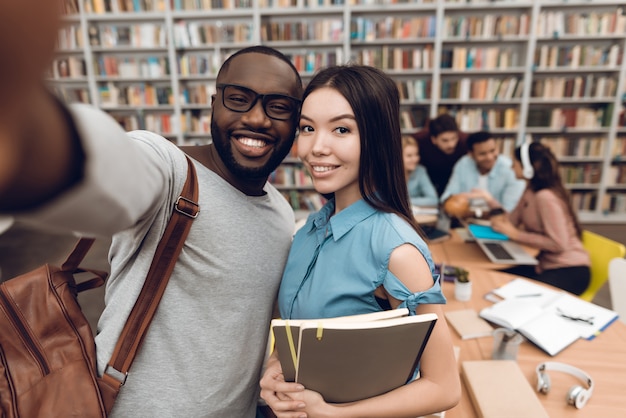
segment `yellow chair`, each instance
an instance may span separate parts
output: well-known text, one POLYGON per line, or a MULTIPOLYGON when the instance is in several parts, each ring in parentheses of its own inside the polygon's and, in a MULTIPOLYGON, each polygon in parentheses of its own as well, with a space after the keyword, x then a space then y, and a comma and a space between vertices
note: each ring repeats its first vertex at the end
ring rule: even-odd
POLYGON ((613 258, 609 264, 609 281, 608 279, 611 301, 611 309, 617 312, 621 321, 626 324, 626 259, 622 258, 613 258))
POLYGON ((590 255, 591 263, 591 278, 589 286, 579 297, 587 301, 592 301, 596 294, 607 281, 609 276, 608 271, 609 261, 614 258, 623 258, 626 254, 626 246, 620 243, 590 231, 584 230, 582 236, 582 241, 583 245, 590 255))

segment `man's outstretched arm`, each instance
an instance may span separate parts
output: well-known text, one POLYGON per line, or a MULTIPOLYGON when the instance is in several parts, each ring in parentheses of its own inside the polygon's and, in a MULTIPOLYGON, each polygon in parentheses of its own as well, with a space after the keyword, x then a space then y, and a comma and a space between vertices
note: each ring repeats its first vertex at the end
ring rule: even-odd
POLYGON ((68 188, 80 178, 83 163, 80 146, 73 134, 69 119, 62 108, 46 89, 42 81, 42 76, 54 53, 54 47, 59 25, 60 0, 21 0, 0 2, 0 53, 3 63, 0 67, 0 210, 14 210, 32 207, 68 188))

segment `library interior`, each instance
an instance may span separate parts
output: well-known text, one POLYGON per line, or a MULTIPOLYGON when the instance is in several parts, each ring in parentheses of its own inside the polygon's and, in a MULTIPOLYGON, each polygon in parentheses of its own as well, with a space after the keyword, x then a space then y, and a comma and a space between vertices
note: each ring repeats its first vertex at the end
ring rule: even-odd
MULTIPOLYGON (((56 51, 45 80, 65 103, 87 103, 107 111, 125 130, 150 130, 181 146, 211 143, 211 97, 216 94, 216 73, 226 58, 243 47, 260 44, 275 48, 290 58, 306 84, 320 68, 336 64, 356 63, 380 68, 394 79, 400 94, 400 122, 403 135, 414 136, 428 128, 429 121, 444 113, 452 116, 463 134, 488 131, 500 155, 514 161, 516 148, 525 143, 539 143, 549 149, 558 162, 558 171, 584 234, 583 244, 591 256, 592 286, 579 298, 597 319, 607 312, 616 314, 593 333, 582 333, 556 352, 549 353, 526 335, 512 357, 515 365, 494 369, 494 322, 484 334, 462 335, 450 318, 463 311, 462 323, 481 321, 484 310, 520 295, 498 295, 497 301, 490 297, 516 277, 499 271, 508 264, 493 262, 467 231, 467 221, 489 226, 488 219, 454 220, 443 238, 429 243, 447 302, 444 309, 449 322, 463 385, 461 400, 455 407, 432 417, 504 417, 513 407, 530 417, 623 417, 626 409, 626 274, 612 259, 624 259, 626 234, 626 3, 612 0, 65 0, 63 26, 58 35, 56 51), (471 296, 465 301, 455 295, 455 275, 464 269, 472 282, 471 296), (572 406, 565 401, 567 389, 583 380, 584 403, 572 406), (554 386, 547 395, 534 389, 543 373, 550 373, 554 386)), ((77 240, 74 235, 38 230, 7 216, 0 218, 0 281, 10 279, 43 264, 61 262, 77 240)), ((297 140, 291 152, 268 178, 291 205, 299 222, 325 204, 296 153, 297 140)), ((104 305, 103 288, 79 294, 79 299, 94 331, 104 305)), ((110 239, 97 239, 82 265, 107 271, 110 239)), ((427 229, 440 228, 447 218, 442 205, 415 209, 416 219, 427 229)))

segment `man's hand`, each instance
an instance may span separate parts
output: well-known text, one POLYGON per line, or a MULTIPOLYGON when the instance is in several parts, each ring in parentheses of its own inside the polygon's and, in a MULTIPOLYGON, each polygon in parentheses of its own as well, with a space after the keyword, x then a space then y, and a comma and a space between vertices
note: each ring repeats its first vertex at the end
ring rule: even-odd
POLYGON ((5 189, 6 190, 13 181, 15 175, 18 171, 19 167, 18 168, 19 160, 16 154, 18 151, 11 141, 12 135, 8 132, 0 128, 0 197, 5 189))
POLYGON ((31 89, 41 78, 42 74, 49 64, 54 54, 54 49, 60 23, 61 0, 2 0, 0 4, 0 56, 2 60, 0 67, 0 122, 5 123, 11 119, 7 116, 17 103, 23 103, 22 97, 25 91, 31 89))
POLYGON ((71 182, 70 174, 72 146, 66 120, 44 86, 43 75, 52 58, 60 24, 61 0, 0 0, 0 56, 2 60, 0 67, 0 201, 3 208, 14 208, 27 207, 53 195, 71 182))

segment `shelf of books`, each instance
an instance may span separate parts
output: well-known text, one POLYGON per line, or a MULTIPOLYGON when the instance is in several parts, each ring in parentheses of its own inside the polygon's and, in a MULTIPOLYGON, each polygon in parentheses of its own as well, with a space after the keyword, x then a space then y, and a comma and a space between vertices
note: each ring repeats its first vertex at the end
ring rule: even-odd
MULTIPOLYGON (((499 139, 501 152, 511 154, 516 144, 528 139, 550 145, 559 159, 562 173, 583 222, 626 222, 626 61, 623 57, 626 46, 626 5, 620 0, 142 0, 66 0, 66 26, 59 32, 58 53, 49 73, 50 83, 64 100, 92 103, 106 110, 127 129, 151 129, 179 144, 200 144, 210 141, 210 97, 215 91, 215 74, 227 55, 246 45, 263 44, 278 48, 291 58, 306 82, 319 68, 336 63, 356 62, 382 68, 396 80, 401 97, 401 126, 405 133, 421 130, 427 119, 445 111, 454 115, 463 131, 489 130, 499 139)), ((294 207, 307 206, 306 196, 315 193, 295 181, 303 173, 297 161, 287 159, 274 178, 288 178, 283 189, 294 207)))

